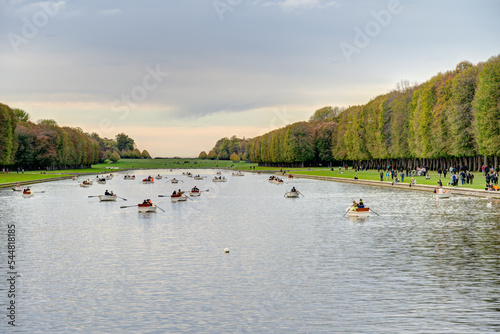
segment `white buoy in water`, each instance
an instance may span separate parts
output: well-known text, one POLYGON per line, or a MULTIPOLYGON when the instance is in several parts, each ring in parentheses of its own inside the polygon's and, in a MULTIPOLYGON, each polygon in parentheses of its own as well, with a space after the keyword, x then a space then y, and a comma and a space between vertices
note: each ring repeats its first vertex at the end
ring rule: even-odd
POLYGON ((225 248, 224 251, 225 253, 229 253, 229 251, 230 253, 229 248, 225 248))

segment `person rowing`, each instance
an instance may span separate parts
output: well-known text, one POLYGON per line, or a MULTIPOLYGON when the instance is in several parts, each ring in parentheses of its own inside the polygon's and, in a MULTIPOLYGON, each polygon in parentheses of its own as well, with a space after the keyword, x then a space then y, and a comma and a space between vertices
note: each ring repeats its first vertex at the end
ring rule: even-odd
POLYGON ((357 207, 360 208, 364 208, 365 207, 363 202, 361 198, 360 201, 357 207))
POLYGON ((297 192, 296 188, 294 187, 292 187, 291 192, 297 192))

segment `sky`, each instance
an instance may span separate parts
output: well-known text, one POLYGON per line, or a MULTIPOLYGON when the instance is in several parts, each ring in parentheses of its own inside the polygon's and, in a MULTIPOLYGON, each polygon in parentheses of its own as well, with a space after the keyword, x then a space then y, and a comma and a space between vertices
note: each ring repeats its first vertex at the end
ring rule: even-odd
POLYGON ((451 70, 464 59, 476 64, 500 53, 500 1, 494 0, 358 0, 78 0, 42 1, 30 0, 0 0, 0 102, 27 111, 33 120, 54 119, 61 126, 81 127, 85 132, 96 132, 102 137, 112 138, 121 131, 133 138, 140 150, 146 149, 155 157, 195 157, 203 150, 208 152, 219 138, 234 136, 251 138, 294 122, 308 120, 314 111, 325 106, 347 107, 366 103, 373 98, 391 91, 401 79, 421 83, 440 72, 451 70))

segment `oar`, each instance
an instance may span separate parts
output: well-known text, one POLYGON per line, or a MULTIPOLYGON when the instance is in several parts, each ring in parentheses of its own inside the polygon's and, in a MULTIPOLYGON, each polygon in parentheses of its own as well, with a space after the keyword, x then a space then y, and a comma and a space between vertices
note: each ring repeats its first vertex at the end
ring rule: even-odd
POLYGON ((380 216, 380 215, 371 209, 369 210, 374 213, 378 216, 380 216))
POLYGON ((170 195, 166 196, 168 195, 158 195, 158 197, 172 197, 170 195))
POLYGON ((126 208, 133 207, 137 207, 137 205, 132 205, 130 206, 120 206, 120 208, 126 208))
POLYGON ((343 216, 344 218, 345 216, 349 211, 352 206, 352 204, 346 211, 343 216))
POLYGON ((301 192, 297 192, 304 197, 307 197, 301 193, 301 192))
POLYGON ((123 201, 127 201, 127 199, 119 196, 117 196, 115 197, 125 200, 123 201))
POLYGON ((156 205, 156 207, 163 211, 164 212, 166 211, 164 210, 163 209, 156 205))
POLYGON ((97 196, 88 196, 88 198, 99 197, 97 196))

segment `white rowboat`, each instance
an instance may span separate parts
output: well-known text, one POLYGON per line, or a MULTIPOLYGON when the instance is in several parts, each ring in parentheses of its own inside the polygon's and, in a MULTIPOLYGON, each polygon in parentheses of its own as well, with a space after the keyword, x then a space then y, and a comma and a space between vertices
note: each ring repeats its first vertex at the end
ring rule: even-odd
POLYGON ((232 173, 232 176, 244 176, 244 173, 242 172, 238 172, 236 173, 232 173))
POLYGON ((201 194, 201 192, 199 191, 190 191, 190 196, 195 197, 199 197, 201 194))
POLYGON ((138 211, 139 213, 143 213, 156 212, 156 206, 155 204, 149 205, 143 204, 139 204, 138 207, 138 211))
POLYGON ((285 197, 288 198, 298 198, 299 196, 299 192, 296 191, 296 192, 289 191, 285 193, 285 197))
POLYGON ((223 178, 219 178, 215 177, 211 180, 214 182, 227 182, 227 179, 223 178))
POLYGON ((100 201, 116 201, 117 197, 116 195, 99 195, 98 197, 100 201))
POLYGON ((366 207, 364 208, 357 208, 356 210, 351 206, 348 210, 347 212, 349 217, 355 217, 364 218, 369 217, 370 213, 370 209, 366 207))
POLYGON ((171 201, 174 202, 187 201, 187 197, 188 198, 185 194, 180 195, 182 196, 171 196, 171 201))
POLYGON ((450 190, 446 190, 441 188, 439 188, 435 190, 435 192, 436 198, 441 199, 450 198, 451 194, 451 192, 450 190))
POLYGON ((31 197, 34 195, 34 192, 30 190, 26 191, 23 191, 23 192, 22 196, 26 198, 31 197))
POLYGON ((25 189, 21 186, 15 186, 17 187, 13 187, 12 190, 15 191, 22 191, 25 189))

